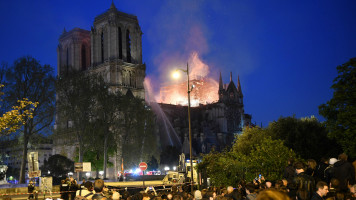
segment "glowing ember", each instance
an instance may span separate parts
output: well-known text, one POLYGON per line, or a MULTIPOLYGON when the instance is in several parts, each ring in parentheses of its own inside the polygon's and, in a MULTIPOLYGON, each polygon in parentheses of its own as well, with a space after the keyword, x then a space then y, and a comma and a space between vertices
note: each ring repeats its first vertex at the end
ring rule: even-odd
MULTIPOLYGON (((218 101, 218 82, 211 78, 207 77, 209 73, 209 66, 202 62, 199 58, 198 54, 195 51, 191 56, 189 60, 190 80, 190 84, 195 86, 191 94, 191 106, 199 106, 199 104, 206 104, 218 101)), ((158 102, 162 103, 180 105, 188 105, 187 94, 187 85, 186 81, 177 84, 171 83, 165 84, 165 86, 161 87, 158 102)), ((181 76, 181 78, 186 78, 186 76, 181 76)))

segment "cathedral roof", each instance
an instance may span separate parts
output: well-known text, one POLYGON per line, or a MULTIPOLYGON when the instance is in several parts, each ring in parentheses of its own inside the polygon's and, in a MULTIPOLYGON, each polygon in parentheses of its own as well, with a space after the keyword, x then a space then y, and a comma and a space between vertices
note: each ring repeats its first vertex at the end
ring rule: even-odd
POLYGON ((228 92, 234 92, 235 93, 236 92, 237 94, 238 91, 233 81, 231 80, 226 90, 228 92))
POLYGON ((67 36, 72 37, 72 36, 83 37, 89 37, 90 35, 90 31, 76 27, 69 31, 66 31, 65 27, 62 33, 59 38, 60 40, 67 37, 67 36))

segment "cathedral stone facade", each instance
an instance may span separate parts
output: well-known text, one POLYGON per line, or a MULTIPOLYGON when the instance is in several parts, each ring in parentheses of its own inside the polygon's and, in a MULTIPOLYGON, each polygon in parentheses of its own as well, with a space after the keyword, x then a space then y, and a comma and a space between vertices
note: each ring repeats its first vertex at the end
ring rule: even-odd
MULTIPOLYGON (((123 94, 131 94, 143 100, 145 99, 144 82, 146 65, 142 63, 142 32, 136 16, 128 14, 118 11, 113 3, 111 7, 105 12, 95 17, 93 25, 90 30, 75 28, 69 31, 64 30, 60 36, 57 51, 58 68, 57 71, 59 77, 67 75, 74 71, 85 71, 100 74, 109 85, 112 91, 119 91, 123 94)), ((191 108, 191 112, 194 154, 207 153, 214 147, 219 150, 231 145, 234 139, 234 135, 240 133, 243 127, 247 125, 251 122, 251 115, 244 113, 243 97, 239 79, 236 86, 231 76, 229 84, 223 84, 222 79, 220 74, 218 94, 219 94, 219 101, 214 103, 191 108)), ((162 151, 168 145, 176 146, 181 149, 183 153, 189 154, 187 107, 183 106, 166 104, 152 104, 151 108, 156 112, 157 116, 158 132, 160 136, 160 146, 162 151), (165 116, 158 114, 163 112, 165 116)), ((74 158, 75 144, 70 146, 67 142, 68 138, 58 138, 54 140, 53 154, 62 154, 73 160, 74 158)), ((116 176, 114 169, 109 169, 107 177, 112 178, 116 176)))
MULTIPOLYGON (((196 157, 201 153, 207 153, 213 149, 220 151, 227 147, 230 147, 234 140, 236 134, 240 134, 244 126, 251 126, 251 115, 245 114, 243 101, 243 97, 239 77, 236 86, 232 79, 232 74, 230 74, 230 82, 227 84, 223 84, 222 78, 220 73, 219 90, 215 92, 219 93, 219 100, 214 103, 204 105, 200 105, 196 107, 191 107, 192 141, 193 153, 196 157)), ((158 120, 161 145, 163 149, 167 146, 174 146, 187 155, 189 154, 189 135, 187 113, 187 106, 164 104, 159 104, 159 106, 165 115, 158 115, 158 120)), ((158 113, 157 108, 158 107, 152 106, 153 110, 158 113)))
MULTIPOLYGON (((78 27, 68 31, 64 29, 59 38, 59 43, 57 49, 57 71, 58 77, 63 77, 75 71, 84 71, 101 75, 106 83, 108 83, 111 91, 119 91, 124 95, 132 95, 143 100, 145 99, 144 82, 146 65, 142 63, 142 32, 136 16, 118 11, 113 2, 109 9, 105 12, 95 17, 93 25, 90 30, 85 30, 78 27)), ((76 139, 73 134, 73 138, 65 137, 57 137, 53 142, 53 154, 60 154, 74 160, 74 154, 77 144, 73 143, 76 139)), ((116 178, 116 173, 113 168, 108 168, 107 173, 107 178, 116 178)), ((112 157, 108 159, 116 165, 118 165, 117 160, 112 157)), ((56 116, 55 130, 59 124, 56 116)), ((70 120, 66 126, 71 127, 70 120)))
POLYGON ((57 50, 57 55, 58 59, 57 63, 57 67, 58 76, 64 76, 72 71, 79 71, 90 70, 95 73, 101 74, 106 82, 110 84, 111 88, 119 91, 124 94, 130 92, 136 97, 143 99, 145 98, 143 82, 145 77, 145 72, 146 66, 142 62, 142 32, 136 16, 128 14, 118 11, 113 3, 111 7, 104 13, 95 17, 94 23, 90 31, 78 28, 75 28, 69 31, 64 30, 59 39, 59 44, 57 50))

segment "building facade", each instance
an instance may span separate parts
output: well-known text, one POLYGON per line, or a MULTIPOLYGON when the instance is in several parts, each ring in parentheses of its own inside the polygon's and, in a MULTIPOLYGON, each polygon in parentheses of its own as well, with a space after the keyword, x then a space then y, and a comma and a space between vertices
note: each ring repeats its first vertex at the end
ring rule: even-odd
MULTIPOLYGON (((57 71, 59 77, 67 75, 74 71, 87 71, 91 73, 96 73, 101 75, 114 91, 119 91, 123 94, 132 94, 136 97, 143 99, 145 98, 144 84, 146 65, 142 63, 142 32, 136 16, 128 14, 118 11, 113 3, 111 7, 105 12, 95 17, 93 25, 90 30, 75 28, 69 31, 64 30, 59 39, 59 43, 57 49, 57 71)), ((220 101, 198 106, 192 108, 192 122, 193 144, 194 154, 207 153, 213 148, 217 150, 221 150, 231 145, 236 134, 240 133, 243 127, 247 125, 251 122, 251 115, 244 113, 243 97, 239 79, 236 86, 232 79, 231 75, 229 84, 223 84, 221 74, 220 76, 218 93, 220 101)), ((157 134, 159 134, 161 150, 166 146, 170 145, 178 148, 184 153, 189 154, 188 126, 187 115, 187 107, 185 106, 166 104, 152 104, 150 105, 157 115, 157 134)), ((73 160, 75 156, 76 146, 68 144, 68 138, 62 138, 58 137, 54 142, 54 154, 59 154, 64 155, 73 160)), ((112 178, 116 175, 114 169, 109 169, 107 177, 112 178)), ((118 166, 116 163, 117 158, 109 158, 118 166)), ((72 138, 72 141, 77 139, 72 138)))
MULTIPOLYGON (((109 86, 109 91, 115 92, 118 91, 125 95, 131 95, 144 100, 145 94, 143 82, 144 82, 146 66, 142 61, 142 32, 137 17, 117 10, 116 6, 112 3, 109 9, 103 13, 95 17, 93 24, 90 30, 75 28, 68 31, 64 29, 59 38, 59 43, 57 49, 57 73, 58 77, 63 77, 73 72, 79 72, 81 71, 100 75, 109 86)), ((75 160, 77 146, 75 134, 71 134, 62 138, 59 134, 54 141, 53 150, 55 154, 60 154, 65 156, 72 160, 75 160)), ((111 167, 107 172, 107 178, 115 178, 115 172, 111 167)), ((57 114, 55 126, 55 129, 59 128, 63 129, 62 124, 60 125, 57 114)), ((67 128, 72 128, 71 121, 66 122, 67 128)), ((116 161, 114 158, 109 158, 112 163, 116 161)), ((59 95, 56 96, 58 101, 59 95)))
MULTIPOLYGON (((192 140, 193 154, 198 155, 201 153, 207 153, 213 149, 220 151, 227 147, 230 147, 234 140, 236 134, 240 134, 244 126, 251 126, 251 115, 245 114, 243 100, 243 96, 239 77, 236 86, 232 79, 232 74, 230 74, 230 82, 224 85, 220 74, 218 94, 219 94, 219 100, 213 103, 191 107, 192 140)), ((157 120, 161 144, 161 148, 163 149, 167 146, 174 146, 186 154, 189 154, 189 134, 187 112, 187 106, 167 104, 162 104, 162 103, 157 106, 153 104, 151 105, 157 116, 157 120)), ((198 81, 200 80, 192 80, 192 84, 198 81)))
POLYGON ((110 89, 119 90, 123 95, 130 91, 136 97, 143 99, 145 98, 143 82, 145 77, 145 72, 146 66, 142 62, 142 32, 136 16, 128 14, 118 11, 113 3, 110 8, 105 12, 95 17, 93 25, 90 30, 75 28, 69 31, 64 30, 59 39, 59 44, 57 48, 57 72, 59 77, 75 71, 81 71, 90 70, 90 72, 100 74, 111 87, 110 89))

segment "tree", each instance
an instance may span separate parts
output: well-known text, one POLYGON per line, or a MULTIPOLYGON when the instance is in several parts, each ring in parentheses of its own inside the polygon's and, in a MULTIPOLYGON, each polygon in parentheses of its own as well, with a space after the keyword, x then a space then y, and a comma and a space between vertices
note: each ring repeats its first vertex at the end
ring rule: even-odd
MULTIPOLYGON (((135 98, 130 91, 128 95, 123 95, 115 88, 104 82, 103 78, 99 75, 87 71, 83 72, 74 72, 60 79, 57 84, 57 92, 58 98, 57 102, 58 118, 58 127, 57 134, 74 135, 76 136, 73 141, 78 143, 78 162, 91 161, 96 170, 103 169, 105 179, 108 160, 108 155, 113 154, 116 148, 115 164, 124 157, 126 163, 125 166, 137 166, 139 161, 148 160, 152 154, 156 153, 156 138, 154 132, 154 119, 153 114, 141 99, 135 98), (71 122, 69 127, 67 122, 71 122), (99 159, 102 165, 98 163, 99 159)), ((118 170, 116 165, 115 170, 118 170)))
POLYGON ((283 173, 284 169, 287 165, 288 158, 295 158, 296 156, 294 152, 290 149, 284 145, 282 140, 274 140, 269 137, 267 137, 259 143, 254 145, 255 147, 250 153, 249 155, 245 155, 241 156, 241 161, 245 164, 246 170, 246 176, 245 174, 247 180, 251 180, 261 174, 266 177, 270 180, 278 180, 282 178, 283 173))
MULTIPOLYGON (((48 161, 45 161, 44 166, 43 164, 42 170, 46 172, 49 171, 50 173, 54 178, 61 179, 65 178, 69 172, 73 172, 74 170, 74 162, 66 157, 58 154, 55 154, 48 158, 48 161)), ((59 184, 59 183, 60 182, 56 183, 59 184)))
MULTIPOLYGON (((20 133, 23 138, 23 149, 20 173, 20 183, 24 183, 25 179, 25 169, 27 154, 27 145, 33 135, 38 134, 44 134, 50 130, 54 117, 54 111, 55 89, 54 87, 55 79, 53 75, 53 69, 48 65, 41 65, 34 57, 29 56, 19 58, 15 61, 12 67, 7 69, 6 74, 7 90, 5 100, 11 104, 16 104, 19 99, 27 99, 32 102, 36 102, 37 104, 33 111, 32 116, 25 115, 23 119, 26 122, 20 130, 20 133)), ((23 110, 21 114, 26 113, 23 110)))
POLYGON ((19 129, 26 123, 26 119, 29 119, 33 117, 33 113, 34 109, 37 105, 38 104, 27 100, 28 99, 22 99, 24 100, 19 100, 17 101, 17 105, 13 106, 12 105, 12 110, 8 111, 1 116, 0 119, 0 134, 1 136, 8 135, 15 132, 19 129))
POLYGON ((101 137, 97 137, 97 131, 100 127, 94 123, 96 119, 95 107, 97 103, 95 95, 105 88, 100 88, 101 81, 100 77, 82 72, 72 72, 72 73, 58 79, 56 85, 57 95, 58 97, 56 102, 57 110, 57 121, 56 119, 57 128, 55 134, 57 138, 67 138, 66 142, 71 145, 78 144, 78 162, 83 162, 83 156, 87 147, 93 148, 96 145, 103 146, 100 141, 101 137))
POLYGON ((266 133, 274 139, 279 139, 284 141, 285 146, 292 149, 298 155, 304 159, 308 159, 312 158, 318 161, 323 157, 334 157, 338 155, 341 150, 339 145, 337 145, 335 141, 328 138, 328 132, 324 124, 320 123, 315 117, 307 117, 299 119, 292 117, 282 117, 275 121, 269 124, 265 131, 266 133))
POLYGON ((199 171, 204 173, 210 178, 212 185, 217 186, 224 186, 226 187, 232 185, 237 185, 240 180, 244 180, 245 175, 245 171, 244 164, 241 160, 240 155, 237 154, 231 151, 227 151, 221 152, 211 151, 210 153, 203 156, 202 162, 198 163, 197 167, 199 171))
POLYGON ((347 62, 343 65, 337 66, 338 76, 334 79, 333 84, 331 87, 334 90, 333 97, 326 103, 319 106, 319 113, 326 118, 325 124, 329 131, 329 136, 336 139, 338 143, 342 146, 343 150, 351 157, 356 158, 356 58, 352 58, 347 62))
POLYGON ((247 180, 252 181, 260 173, 270 180, 276 180, 281 179, 283 170, 287 165, 287 159, 296 157, 295 152, 284 145, 282 140, 277 140, 273 139, 267 134, 266 130, 258 127, 254 128, 245 128, 242 133, 243 134, 237 136, 235 141, 231 150, 219 153, 214 151, 204 156, 202 162, 198 164, 198 169, 207 173, 214 185, 221 186, 235 185, 242 180, 247 180))
POLYGON ((154 115, 150 108, 146 106, 142 99, 137 98, 133 97, 132 93, 128 92, 122 99, 122 110, 120 114, 122 122, 121 127, 122 128, 120 132, 118 132, 119 136, 119 141, 121 141, 118 145, 124 159, 126 167, 131 167, 138 166, 139 162, 144 161, 148 161, 152 155, 156 155, 158 150, 157 147, 157 135, 155 134, 154 115))

